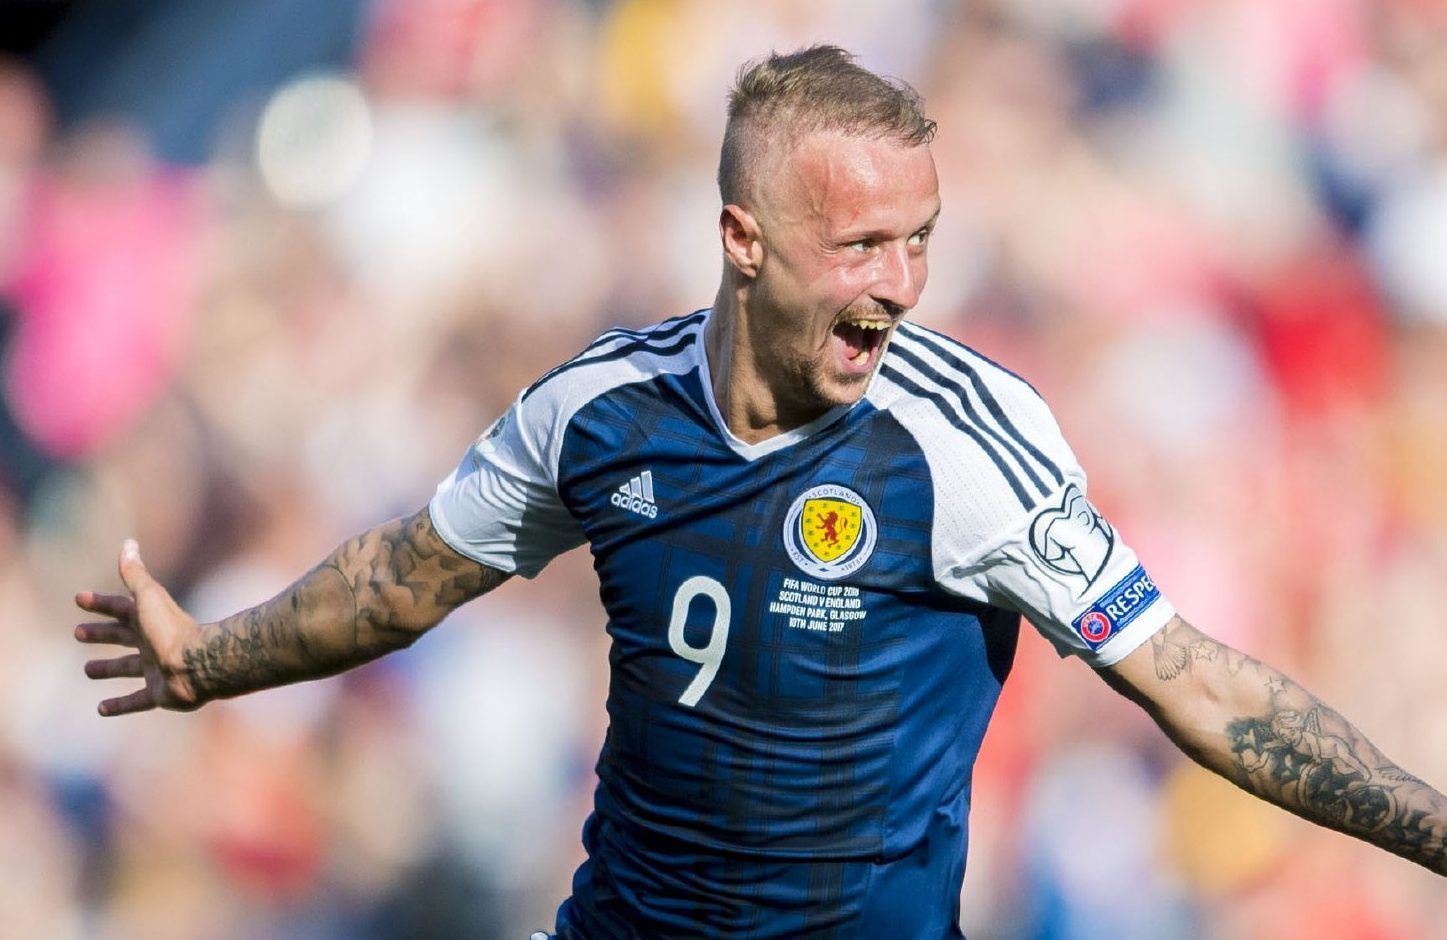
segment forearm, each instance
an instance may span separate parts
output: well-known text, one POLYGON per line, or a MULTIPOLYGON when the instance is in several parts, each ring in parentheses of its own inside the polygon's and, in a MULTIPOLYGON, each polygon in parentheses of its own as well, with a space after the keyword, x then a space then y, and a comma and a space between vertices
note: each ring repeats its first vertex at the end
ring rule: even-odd
POLYGON ((424 509, 414 516, 384 524, 348 540, 303 577, 269 601, 212 624, 203 625, 197 638, 181 651, 182 672, 199 702, 339 673, 409 645, 455 607, 501 582, 503 575, 458 556, 440 542, 424 509))
POLYGON ((374 629, 358 617, 353 593, 339 565, 345 546, 340 547, 326 560, 271 600, 214 623, 202 625, 199 640, 183 650, 184 674, 199 701, 235 696, 275 686, 332 675, 409 644, 418 636, 400 630, 374 629))
POLYGON ((1278 670, 1217 642, 1177 619, 1151 641, 1158 687, 1169 691, 1141 702, 1166 732, 1191 757, 1244 789, 1305 818, 1369 842, 1447 876, 1447 798, 1391 761, 1344 717, 1278 670))

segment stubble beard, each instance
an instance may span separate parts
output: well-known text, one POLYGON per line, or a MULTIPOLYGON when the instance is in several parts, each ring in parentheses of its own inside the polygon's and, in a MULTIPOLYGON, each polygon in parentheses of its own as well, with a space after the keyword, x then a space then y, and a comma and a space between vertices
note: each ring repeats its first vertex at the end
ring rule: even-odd
MULTIPOLYGON (((883 348, 869 372, 861 374, 836 370, 832 342, 828 338, 822 355, 805 364, 807 371, 802 377, 818 400, 827 407, 852 404, 859 401, 873 376, 883 362, 883 348), (835 390, 837 394, 829 394, 830 389, 835 390)), ((859 317, 877 319, 885 317, 894 318, 896 313, 873 299, 865 297, 850 303, 839 315, 838 319, 845 320, 859 317)))
MULTIPOLYGON (((861 399, 880 362, 870 372, 862 374, 850 373, 836 367, 832 338, 827 334, 822 345, 805 354, 788 350, 789 343, 762 344, 772 360, 765 367, 766 373, 779 377, 774 391, 775 401, 781 417, 796 425, 816 418, 833 408, 855 404, 861 399)), ((861 315, 877 317, 891 313, 872 299, 864 298, 853 302, 840 313, 841 318, 861 315)))
POLYGON ((790 362, 785 372, 789 377, 787 396, 792 410, 815 417, 833 408, 856 403, 862 396, 873 373, 853 374, 836 371, 833 367, 831 347, 826 347, 820 356, 803 358, 790 362))

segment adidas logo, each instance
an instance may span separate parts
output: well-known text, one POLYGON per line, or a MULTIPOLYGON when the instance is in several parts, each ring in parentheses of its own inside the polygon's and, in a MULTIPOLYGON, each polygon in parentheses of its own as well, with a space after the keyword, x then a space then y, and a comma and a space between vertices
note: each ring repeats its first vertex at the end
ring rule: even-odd
POLYGON ((651 471, 645 471, 618 487, 610 499, 613 505, 652 519, 656 517, 658 508, 654 500, 653 484, 651 471))

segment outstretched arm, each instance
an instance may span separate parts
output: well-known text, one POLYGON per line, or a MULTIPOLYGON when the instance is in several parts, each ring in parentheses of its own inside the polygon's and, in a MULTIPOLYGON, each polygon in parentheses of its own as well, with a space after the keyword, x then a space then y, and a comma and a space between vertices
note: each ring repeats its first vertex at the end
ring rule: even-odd
POLYGON ((1307 819, 1366 841, 1447 876, 1447 797, 1395 765, 1341 715, 1280 672, 1209 637, 1177 617, 1147 643, 1101 674, 1114 688, 1141 704, 1172 740, 1193 759, 1250 792, 1307 819))
POLYGON ((496 587, 509 576, 458 554, 439 537, 425 508, 411 516, 375 527, 343 543, 316 567, 271 600, 215 623, 202 625, 186 614, 144 568, 134 542, 125 543, 118 566, 128 594, 110 595, 82 592, 75 599, 80 608, 111 619, 77 625, 76 636, 81 642, 117 644, 135 649, 135 653, 87 662, 86 674, 95 679, 122 677, 145 678, 145 688, 100 702, 101 715, 119 715, 158 707, 189 711, 211 700, 335 674, 411 644, 456 607, 496 587))

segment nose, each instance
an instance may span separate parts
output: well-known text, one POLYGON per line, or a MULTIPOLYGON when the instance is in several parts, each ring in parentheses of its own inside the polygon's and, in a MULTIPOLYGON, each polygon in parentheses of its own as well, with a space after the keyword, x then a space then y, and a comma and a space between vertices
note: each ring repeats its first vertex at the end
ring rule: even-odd
POLYGON ((927 267, 923 252, 912 252, 907 244, 892 244, 881 253, 879 271, 871 294, 875 300, 887 307, 909 310, 917 304, 927 276, 927 267))

